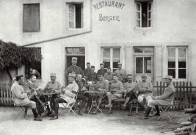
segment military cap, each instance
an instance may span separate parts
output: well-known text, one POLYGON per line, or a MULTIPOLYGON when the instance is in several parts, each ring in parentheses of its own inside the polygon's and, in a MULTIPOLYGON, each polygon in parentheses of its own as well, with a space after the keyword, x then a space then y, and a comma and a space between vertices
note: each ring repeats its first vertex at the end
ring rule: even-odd
POLYGON ((170 75, 168 75, 164 77, 164 79, 168 79, 172 80, 174 78, 170 75))
POLYGON ((70 73, 69 72, 68 77, 76 77, 76 74, 74 73, 70 73))
POLYGON ((18 79, 25 77, 22 75, 17 75, 16 77, 16 81, 20 80, 18 79))
POLYGON ((95 66, 91 66, 91 68, 95 68, 95 66))
POLYGON ((147 78, 147 76, 145 75, 141 75, 142 78, 147 78))
POLYGON ((77 60, 77 57, 72 57, 72 60, 77 60))
POLYGON ((90 64, 90 62, 87 62, 87 64, 90 64))
POLYGON ((100 63, 100 65, 104 65, 104 63, 100 63))
POLYGON ((56 76, 56 73, 50 73, 50 76, 56 76))
POLYGON ((127 74, 127 76, 132 76, 132 74, 127 74))

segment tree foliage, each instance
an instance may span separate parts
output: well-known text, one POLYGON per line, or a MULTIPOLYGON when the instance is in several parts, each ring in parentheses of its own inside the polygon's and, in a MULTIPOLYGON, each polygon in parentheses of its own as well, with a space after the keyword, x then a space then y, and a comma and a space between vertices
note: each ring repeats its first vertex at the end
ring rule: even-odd
MULTIPOLYGON (((10 42, 4 42, 0 40, 0 70, 6 69, 5 70, 8 72, 10 67, 14 67, 17 68, 24 64, 25 65, 30 65, 35 64, 39 62, 41 62, 42 57, 41 54, 40 49, 33 47, 22 47, 18 46, 14 43, 10 42)), ((11 75, 8 73, 11 79, 12 79, 11 75)))

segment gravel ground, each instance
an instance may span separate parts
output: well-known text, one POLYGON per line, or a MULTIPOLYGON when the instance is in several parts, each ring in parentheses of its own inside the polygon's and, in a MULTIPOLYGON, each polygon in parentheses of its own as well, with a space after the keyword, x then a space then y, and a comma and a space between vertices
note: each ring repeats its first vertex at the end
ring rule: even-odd
MULTIPOLYGON (((7 107, 0 107, 0 135, 66 135, 106 135, 163 135, 174 135, 171 129, 171 125, 165 120, 156 120, 156 118, 151 118, 147 120, 143 120, 143 113, 141 112, 138 114, 133 114, 133 116, 128 116, 126 111, 116 111, 111 115, 106 114, 106 110, 104 110, 104 114, 100 114, 94 115, 86 114, 82 116, 71 114, 65 114, 65 110, 60 109, 59 115, 59 119, 53 121, 49 120, 49 117, 44 118, 42 122, 34 121, 33 120, 32 112, 29 109, 28 115, 25 119, 22 115, 16 108, 12 107, 13 108, 7 107)), ((179 114, 180 118, 183 115, 179 114)), ((174 125, 176 124, 171 124, 174 125)))

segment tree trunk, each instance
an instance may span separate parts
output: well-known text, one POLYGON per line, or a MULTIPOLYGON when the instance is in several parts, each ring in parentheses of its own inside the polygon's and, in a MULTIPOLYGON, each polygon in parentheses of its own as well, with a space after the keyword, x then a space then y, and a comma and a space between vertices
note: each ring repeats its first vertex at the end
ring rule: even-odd
POLYGON ((12 82, 12 78, 13 79, 10 73, 9 68, 6 68, 6 71, 10 79, 10 82, 12 82))

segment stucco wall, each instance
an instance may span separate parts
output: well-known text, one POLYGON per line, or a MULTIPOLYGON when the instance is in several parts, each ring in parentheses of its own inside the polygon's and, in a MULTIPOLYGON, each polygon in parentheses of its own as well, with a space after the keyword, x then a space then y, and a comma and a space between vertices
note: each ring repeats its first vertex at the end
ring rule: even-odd
POLYGON ((89 33, 81 35, 32 45, 33 46, 42 47, 43 62, 42 60, 42 77, 44 82, 49 81, 49 73, 56 72, 58 76, 59 81, 64 84, 65 79, 64 75, 65 65, 65 47, 85 47, 85 60, 91 62, 91 64, 96 66, 96 70, 98 70, 100 61, 102 63, 100 49, 101 51, 101 46, 121 46, 121 60, 127 72, 132 73, 133 71, 133 46, 155 46, 154 59, 154 78, 157 80, 161 80, 163 76, 167 74, 167 46, 188 46, 188 81, 192 81, 196 86, 196 72, 193 71, 196 67, 196 54, 194 51, 196 48, 196 29, 195 25, 196 19, 196 0, 154 0, 152 8, 152 27, 145 29, 137 29, 136 24, 135 1, 125 0, 114 0, 124 4, 124 7, 121 9, 113 7, 105 7, 98 9, 96 9, 92 6, 100 2, 100 0, 92 0, 92 2, 88 0, 73 0, 76 1, 80 1, 84 2, 86 8, 84 8, 84 19, 85 29, 70 31, 66 29, 66 21, 65 10, 66 12, 65 0, 53 1, 55 0, 34 0, 34 2, 40 2, 41 20, 41 31, 38 33, 22 33, 22 3, 28 2, 25 0, 0 0, 0 10, 3 14, 0 15, 0 28, 1 32, 0 36, 6 41, 10 41, 18 43, 20 45, 24 45, 30 43, 71 35, 79 33, 93 31, 89 33), (119 16, 119 21, 100 21, 100 14, 103 16, 119 16))

